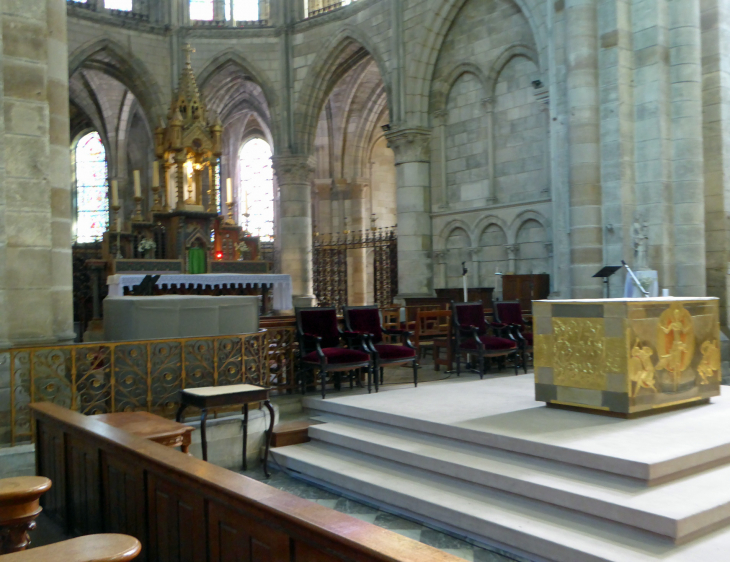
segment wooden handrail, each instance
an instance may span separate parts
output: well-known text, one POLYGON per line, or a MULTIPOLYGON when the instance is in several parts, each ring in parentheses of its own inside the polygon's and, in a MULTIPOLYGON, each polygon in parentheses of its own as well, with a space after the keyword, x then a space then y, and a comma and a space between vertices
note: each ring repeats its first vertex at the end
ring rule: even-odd
POLYGON ((117 534, 95 534, 71 539, 17 553, 0 556, 0 561, 5 562, 124 562, 135 559, 140 552, 141 546, 139 541, 133 537, 117 534))
POLYGON ((36 420, 36 454, 39 473, 67 485, 52 488, 43 498, 46 511, 64 523, 71 533, 119 532, 136 536, 143 544, 142 559, 150 561, 207 560, 211 562, 263 560, 265 550, 273 561, 304 562, 345 560, 389 562, 458 562, 459 558, 392 532, 274 488, 223 468, 186 455, 51 403, 39 403, 31 406, 36 420))

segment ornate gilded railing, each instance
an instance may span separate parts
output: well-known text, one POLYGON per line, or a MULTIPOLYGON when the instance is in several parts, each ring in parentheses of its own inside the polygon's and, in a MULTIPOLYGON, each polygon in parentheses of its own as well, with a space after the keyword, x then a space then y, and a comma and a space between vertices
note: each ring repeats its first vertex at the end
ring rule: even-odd
POLYGON ((31 439, 32 433, 29 403, 50 401, 85 414, 109 413, 122 411, 143 410, 174 418, 178 391, 183 388, 247 383, 274 387, 281 390, 295 388, 294 373, 294 330, 290 327, 272 327, 253 334, 141 341, 88 343, 70 345, 15 348, 0 352, 0 380, 9 374, 9 434, 0 435, 0 443, 13 444, 31 439))

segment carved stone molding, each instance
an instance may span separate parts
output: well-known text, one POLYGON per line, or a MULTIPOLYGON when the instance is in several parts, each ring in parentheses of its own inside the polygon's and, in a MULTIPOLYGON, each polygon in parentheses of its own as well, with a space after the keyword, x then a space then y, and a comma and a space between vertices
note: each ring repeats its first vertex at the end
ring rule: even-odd
POLYGON ((430 162, 430 149, 431 133, 429 129, 423 128, 401 128, 403 129, 391 130, 385 134, 389 147, 395 152, 395 165, 406 163, 419 162, 430 162))
POLYGON ((307 183, 311 180, 314 170, 307 157, 299 156, 272 156, 272 166, 277 178, 279 184, 300 183, 307 183))

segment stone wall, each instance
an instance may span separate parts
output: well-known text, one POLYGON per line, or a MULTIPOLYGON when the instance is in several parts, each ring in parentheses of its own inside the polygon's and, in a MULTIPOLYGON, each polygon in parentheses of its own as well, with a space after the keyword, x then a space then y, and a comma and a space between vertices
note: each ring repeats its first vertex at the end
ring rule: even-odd
MULTIPOLYGON (((498 269, 551 272, 554 293, 563 296, 602 296, 602 286, 590 277, 601 265, 635 260, 631 229, 636 220, 647 222, 650 266, 659 271, 661 285, 676 294, 713 294, 727 298, 726 272, 730 254, 725 191, 728 142, 726 119, 728 42, 723 31, 729 18, 720 0, 632 0, 359 0, 341 9, 306 20, 299 0, 272 0, 269 26, 259 29, 209 29, 188 25, 184 3, 171 2, 169 13, 157 10, 149 22, 125 21, 121 28, 108 13, 69 12, 71 71, 96 47, 103 47, 126 65, 114 64, 135 77, 130 84, 151 124, 162 116, 178 76, 181 45, 188 40, 196 49, 192 61, 202 83, 214 84, 228 64, 237 64, 242 76, 261 87, 269 112, 264 120, 277 154, 308 160, 313 154, 323 107, 346 73, 371 56, 381 80, 396 172, 388 176, 377 138, 372 135, 372 176, 365 173, 364 159, 347 161, 354 148, 345 136, 335 133, 341 153, 326 165, 340 164, 339 173, 317 178, 317 212, 337 230, 353 200, 342 196, 342 186, 367 183, 365 211, 376 211, 383 226, 388 215, 400 222, 402 268, 419 272, 402 281, 404 293, 419 294, 448 283, 443 252, 448 246, 473 262, 470 284, 495 284, 498 269), (388 192, 398 193, 397 218, 389 213, 388 192), (457 217, 466 236, 451 237, 450 225, 457 217), (427 147, 420 144, 423 134, 431 138, 427 147)), ((311 223, 311 212, 294 220, 300 229, 311 223)), ((366 139, 348 120, 345 132, 366 139)), ((227 158, 231 161, 236 143, 233 138, 227 158)), ((376 133, 381 121, 367 123, 376 133)), ((617 297, 621 281, 612 283, 617 297)))

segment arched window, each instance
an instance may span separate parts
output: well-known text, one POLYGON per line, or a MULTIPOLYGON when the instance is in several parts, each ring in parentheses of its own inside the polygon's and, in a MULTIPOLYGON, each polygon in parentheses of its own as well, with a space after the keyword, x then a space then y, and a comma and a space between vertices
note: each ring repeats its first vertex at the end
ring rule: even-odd
POLYGON ((78 142, 74 150, 76 187, 76 241, 80 243, 91 242, 101 239, 107 227, 109 214, 107 168, 104 145, 101 140, 99 133, 94 131, 83 136, 78 142))
POLYGON ((232 0, 233 6, 233 19, 237 21, 252 21, 259 20, 259 0, 232 0))
POLYGON ((106 9, 110 9, 126 11, 132 11, 133 7, 133 0, 104 0, 104 6, 106 9))
POLYGON ((189 7, 190 20, 214 20, 214 4, 213 0, 190 0, 189 7))
POLYGON ((260 138, 253 138, 242 145, 239 154, 240 183, 238 200, 239 214, 239 224, 245 227, 248 223, 248 230, 254 235, 260 236, 262 241, 268 241, 272 239, 274 232, 274 204, 273 171, 271 162, 272 152, 268 143, 260 138), (245 214, 249 215, 247 222, 245 214))

